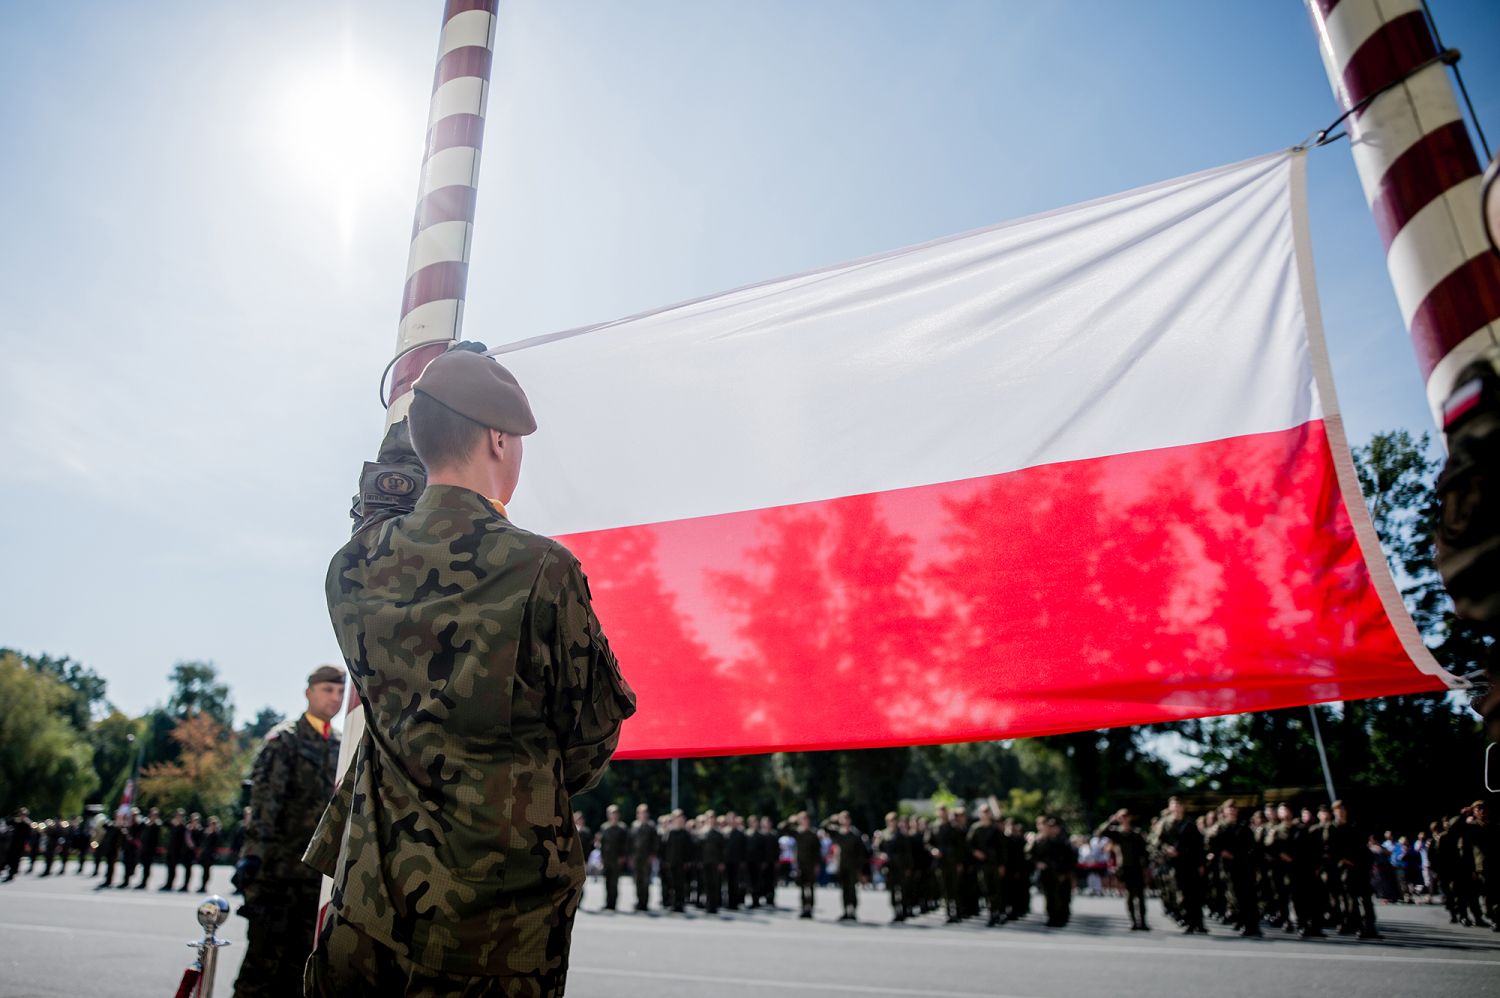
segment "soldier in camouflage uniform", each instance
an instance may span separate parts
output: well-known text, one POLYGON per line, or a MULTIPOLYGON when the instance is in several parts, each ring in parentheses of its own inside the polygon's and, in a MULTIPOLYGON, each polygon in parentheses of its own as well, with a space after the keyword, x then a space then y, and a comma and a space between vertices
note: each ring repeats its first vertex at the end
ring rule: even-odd
POLYGON ((331 561, 326 588, 333 627, 361 700, 367 726, 352 763, 308 850, 307 862, 334 879, 332 896, 305 979, 308 995, 441 994, 530 996, 563 995, 573 921, 582 894, 585 858, 570 818, 571 798, 598 783, 617 744, 621 723, 636 707, 591 606, 589 587, 578 562, 562 545, 513 525, 505 510, 519 478, 523 437, 537 427, 525 396, 512 375, 474 344, 460 344, 431 361, 415 385, 408 419, 395 424, 362 479, 355 534, 331 561))
MULTIPOLYGON (((321 881, 317 873, 302 862, 302 855, 335 788, 340 738, 330 723, 344 702, 345 679, 342 668, 322 665, 308 677, 307 712, 270 730, 251 769, 250 816, 234 879, 246 898, 238 913, 249 920, 247 948, 234 988, 236 998, 259 995, 282 996, 300 992, 303 966, 312 944, 321 881)), ((191 879, 191 857, 184 856, 191 879)))

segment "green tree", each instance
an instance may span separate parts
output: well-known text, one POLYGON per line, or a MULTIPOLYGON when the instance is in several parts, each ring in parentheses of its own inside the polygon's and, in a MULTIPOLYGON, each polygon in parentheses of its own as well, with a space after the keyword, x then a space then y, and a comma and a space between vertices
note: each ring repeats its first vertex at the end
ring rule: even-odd
POLYGON ((285 716, 267 705, 261 709, 253 720, 245 725, 241 730, 242 741, 249 746, 258 746, 267 734, 277 725, 285 721, 285 716))
POLYGON ((91 727, 88 738, 92 751, 92 766, 99 780, 97 790, 92 799, 111 808, 117 802, 130 775, 147 730, 147 719, 131 719, 118 710, 113 710, 91 727))
POLYGON ((30 668, 23 657, 11 651, 0 652, 0 750, 0 813, 7 814, 24 805, 40 816, 80 812, 86 795, 99 783, 92 766, 92 751, 84 735, 72 724, 69 712, 75 701, 74 692, 53 676, 30 668))

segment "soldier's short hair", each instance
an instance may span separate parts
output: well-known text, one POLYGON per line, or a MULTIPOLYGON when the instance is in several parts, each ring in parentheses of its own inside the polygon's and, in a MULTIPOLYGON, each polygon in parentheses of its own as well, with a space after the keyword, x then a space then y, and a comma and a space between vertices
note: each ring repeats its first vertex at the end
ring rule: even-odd
POLYGON ((448 468, 465 463, 488 431, 483 425, 451 409, 423 393, 414 393, 408 416, 412 445, 423 465, 430 471, 434 468, 448 468))

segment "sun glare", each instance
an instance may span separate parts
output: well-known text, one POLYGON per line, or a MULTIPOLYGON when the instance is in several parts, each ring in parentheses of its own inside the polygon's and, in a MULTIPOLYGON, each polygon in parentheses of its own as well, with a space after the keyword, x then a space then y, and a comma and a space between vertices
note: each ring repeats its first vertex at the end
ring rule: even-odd
POLYGON ((412 115, 384 77, 359 59, 348 45, 338 63, 288 72, 275 89, 270 111, 274 168, 302 194, 326 206, 316 214, 335 223, 340 241, 347 246, 355 236, 362 207, 376 197, 384 197, 411 186, 420 157, 421 121, 412 115))

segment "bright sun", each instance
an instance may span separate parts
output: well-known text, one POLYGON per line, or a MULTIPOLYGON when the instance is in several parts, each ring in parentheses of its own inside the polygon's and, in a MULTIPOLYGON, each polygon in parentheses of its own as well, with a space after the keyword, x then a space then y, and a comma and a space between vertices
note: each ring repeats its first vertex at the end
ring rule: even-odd
POLYGON ((289 73, 273 85, 269 110, 275 167, 302 193, 326 205, 344 244, 352 240, 362 206, 373 198, 391 196, 414 186, 421 148, 421 112, 395 92, 386 78, 357 61, 351 47, 346 47, 340 62, 289 73))

